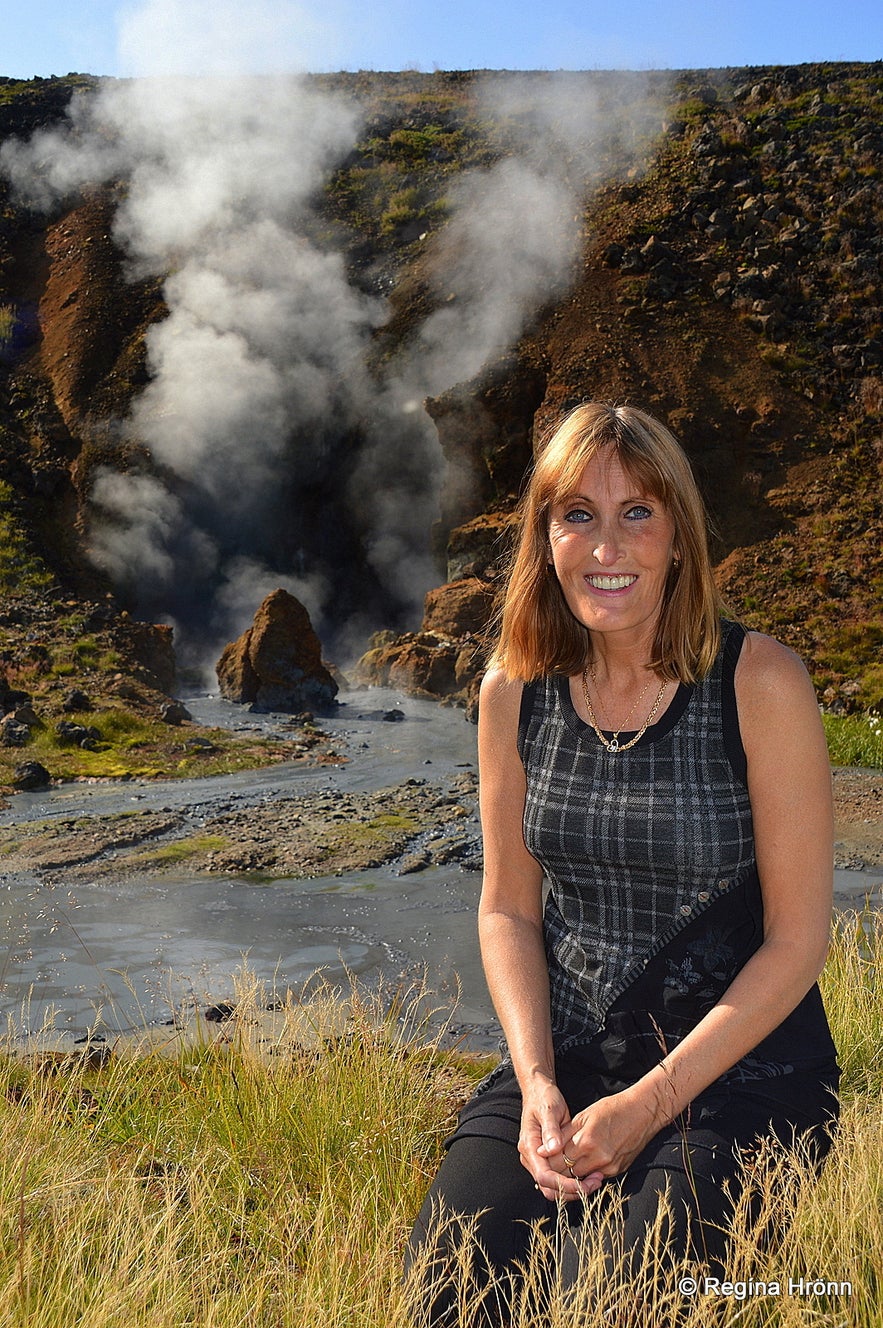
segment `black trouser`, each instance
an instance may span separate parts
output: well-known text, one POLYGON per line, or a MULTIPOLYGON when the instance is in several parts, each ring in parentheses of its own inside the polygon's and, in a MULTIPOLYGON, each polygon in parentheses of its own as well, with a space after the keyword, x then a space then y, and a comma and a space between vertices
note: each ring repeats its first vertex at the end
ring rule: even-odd
MULTIPOLYGON (((492 1295, 471 1314, 475 1328, 497 1328, 508 1323, 506 1301, 518 1278, 518 1265, 528 1262, 537 1221, 549 1235, 562 1237, 548 1248, 557 1250, 559 1274, 565 1285, 574 1285, 579 1273, 578 1240, 567 1236, 567 1226, 592 1213, 602 1216, 614 1194, 621 1200, 615 1231, 608 1228, 602 1245, 613 1269, 629 1260, 634 1277, 644 1262, 648 1234, 655 1233, 664 1260, 655 1262, 656 1276, 665 1275, 665 1263, 685 1259, 715 1275, 723 1276, 734 1203, 744 1188, 743 1156, 761 1135, 771 1134, 788 1146, 801 1143, 818 1166, 831 1145, 830 1125, 836 1109, 830 1088, 817 1087, 805 1110, 777 1111, 749 1094, 744 1101, 734 1094, 694 1128, 678 1121, 655 1137, 621 1178, 606 1183, 594 1197, 564 1205, 563 1213, 541 1195, 521 1161, 514 1141, 486 1134, 455 1134, 413 1229, 407 1267, 413 1270, 417 1258, 426 1258, 425 1321, 437 1328, 449 1328, 464 1321, 459 1306, 457 1249, 462 1248, 464 1230, 476 1237, 468 1243, 472 1262, 469 1283, 478 1300, 482 1289, 496 1284, 492 1295)), ((511 1122, 501 1123, 500 1133, 511 1132, 511 1122)))

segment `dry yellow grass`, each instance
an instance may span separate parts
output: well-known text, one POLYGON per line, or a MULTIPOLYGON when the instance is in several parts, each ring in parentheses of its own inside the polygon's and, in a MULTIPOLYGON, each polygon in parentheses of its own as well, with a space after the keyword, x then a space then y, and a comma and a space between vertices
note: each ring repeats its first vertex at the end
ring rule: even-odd
MULTIPOLYGON (((404 1244, 456 1106, 480 1068, 441 1050, 401 999, 386 1004, 355 995, 285 1007, 272 1034, 252 1036, 265 995, 254 982, 242 997, 238 1029, 229 1042, 199 1041, 176 1052, 113 1056, 101 1070, 67 1066, 51 1074, 46 1064, 8 1055, 0 1064, 0 1320, 11 1328, 320 1328, 420 1328, 426 1317, 400 1279, 404 1244)), ((807 1183, 799 1159, 770 1154, 759 1173, 780 1236, 770 1249, 758 1250, 754 1228, 736 1221, 730 1290, 702 1283, 702 1269, 684 1268, 640 1285, 603 1269, 597 1232, 586 1229, 581 1282, 575 1294, 542 1285, 536 1266, 529 1273, 510 1328, 696 1327, 721 1322, 746 1328, 871 1326, 883 1323, 883 1102, 880 1091, 881 1013, 875 995, 883 928, 875 916, 839 928, 824 986, 833 1026, 845 1042, 845 1104, 840 1136, 819 1183, 807 1183), (697 1295, 685 1296, 678 1285, 681 1276, 697 1278, 697 1295)), ((475 1307, 467 1246, 462 1253, 460 1328, 467 1328, 475 1307)))

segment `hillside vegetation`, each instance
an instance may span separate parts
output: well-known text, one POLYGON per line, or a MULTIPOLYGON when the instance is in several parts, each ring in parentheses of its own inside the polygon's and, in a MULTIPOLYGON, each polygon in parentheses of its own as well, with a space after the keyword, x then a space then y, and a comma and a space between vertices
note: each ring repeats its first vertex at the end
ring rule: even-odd
MULTIPOLYGON (((516 340, 479 375, 425 402, 448 464, 434 539, 439 585, 410 633, 376 638, 363 675, 465 700, 481 666, 477 647, 523 474, 538 434, 560 410, 588 397, 629 400, 664 418, 689 449, 712 509, 720 584, 736 615, 790 643, 807 660, 821 700, 836 712, 866 709, 883 701, 883 559, 879 530, 883 444, 883 64, 831 64, 615 77, 635 80, 635 97, 664 95, 665 107, 645 170, 633 167, 616 141, 604 142, 580 207, 582 254, 564 294, 555 288, 516 340)), ((144 333, 166 315, 162 282, 129 273, 111 233, 118 185, 76 195, 46 215, 26 211, 0 179, 0 660, 9 688, 23 690, 53 715, 73 685, 102 696, 112 682, 128 706, 150 709, 174 686, 168 631, 141 624, 132 594, 97 572, 85 554, 96 468, 149 465, 139 440, 119 424, 149 378, 144 333)), ((458 308, 437 277, 459 180, 505 159, 518 137, 517 111, 490 118, 476 94, 480 82, 543 76, 411 73, 328 75, 314 83, 358 102, 363 118, 357 147, 327 176, 311 223, 317 243, 342 250, 353 287, 386 303, 387 319, 374 333, 370 371, 380 379, 406 355, 427 315, 446 303, 458 308)), ((91 79, 72 77, 23 83, 0 79, 0 140, 59 122, 73 91, 88 94, 91 79)), ((562 75, 574 100, 591 90, 603 102, 611 75, 562 75)), ((344 466, 353 442, 338 443, 344 466)))

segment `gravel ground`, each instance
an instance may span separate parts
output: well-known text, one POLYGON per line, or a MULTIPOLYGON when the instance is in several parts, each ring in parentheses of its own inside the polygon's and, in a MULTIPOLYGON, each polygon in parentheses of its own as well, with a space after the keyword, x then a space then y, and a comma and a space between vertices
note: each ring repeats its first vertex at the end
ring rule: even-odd
MULTIPOLYGON (((333 789, 287 797, 274 794, 243 807, 232 800, 171 808, 50 819, 0 826, 0 858, 6 871, 28 870, 89 879, 138 873, 188 870, 195 873, 247 873, 310 879, 397 862, 400 875, 451 862, 470 867, 480 866, 481 849, 477 817, 477 780, 473 770, 464 770, 443 782, 414 778, 374 791, 333 789)), ((834 770, 835 814, 835 867, 853 870, 883 867, 883 772, 842 768, 834 770)))
POLYGON ((229 799, 213 805, 55 818, 0 826, 0 859, 6 872, 30 871, 77 880, 166 872, 258 874, 282 878, 313 878, 366 869, 397 861, 400 875, 454 862, 467 868, 480 865, 480 847, 476 809, 477 780, 473 771, 465 770, 442 783, 415 778, 373 792, 333 789, 293 796, 272 795, 243 807, 229 799))
POLYGON ((853 870, 883 867, 883 772, 850 768, 836 768, 833 773, 835 812, 835 866, 853 870))

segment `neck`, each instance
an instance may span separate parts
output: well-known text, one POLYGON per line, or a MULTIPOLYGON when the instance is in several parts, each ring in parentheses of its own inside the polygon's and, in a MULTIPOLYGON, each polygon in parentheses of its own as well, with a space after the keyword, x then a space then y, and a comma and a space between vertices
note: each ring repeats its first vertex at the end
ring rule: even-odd
POLYGON ((643 685, 651 673, 655 674, 649 663, 652 653, 652 639, 626 641, 616 640, 612 633, 604 634, 598 633, 591 636, 592 650, 591 667, 600 684, 607 683, 617 691, 626 690, 635 685, 643 685))

